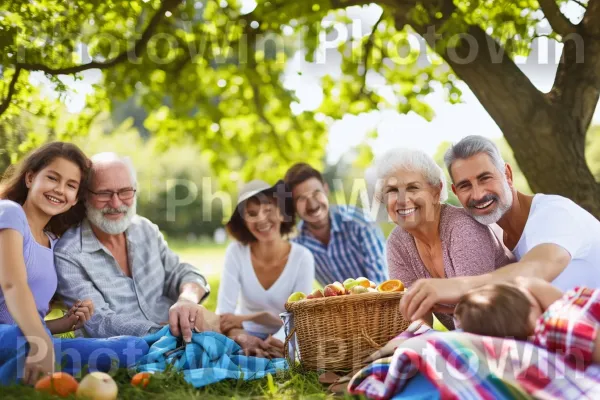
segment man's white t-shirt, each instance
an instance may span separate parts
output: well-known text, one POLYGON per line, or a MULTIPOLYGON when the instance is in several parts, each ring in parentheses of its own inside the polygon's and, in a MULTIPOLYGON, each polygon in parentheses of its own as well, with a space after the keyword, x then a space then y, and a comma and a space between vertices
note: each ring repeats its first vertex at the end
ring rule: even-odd
POLYGON ((529 215, 522 235, 513 252, 517 260, 521 259, 525 254, 538 245, 548 243, 559 245, 569 252, 571 256, 571 261, 562 273, 551 283, 563 291, 571 289, 576 286, 584 286, 592 288, 600 288, 600 222, 594 216, 572 201, 562 196, 538 194, 534 196, 529 215))
MULTIPOLYGON (((216 314, 233 313, 239 315, 246 315, 264 311, 269 312, 277 316, 285 310, 284 306, 289 296, 295 292, 303 292, 308 295, 312 291, 315 272, 313 254, 305 247, 295 243, 291 243, 292 247, 286 265, 278 278, 269 289, 265 290, 256 276, 251 260, 250 247, 234 241, 228 247, 226 251, 223 271, 219 289, 216 314)), ((244 329, 251 332, 274 334, 278 331, 246 320, 243 324, 244 329)))

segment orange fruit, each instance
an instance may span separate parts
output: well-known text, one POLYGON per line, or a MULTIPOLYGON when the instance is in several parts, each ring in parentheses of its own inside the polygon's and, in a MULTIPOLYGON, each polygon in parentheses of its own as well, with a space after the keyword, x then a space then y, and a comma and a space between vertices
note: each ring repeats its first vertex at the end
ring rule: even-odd
POLYGON ((140 372, 133 376, 131 380, 131 384, 134 386, 138 386, 142 388, 146 387, 150 381, 151 375, 153 375, 149 372, 140 372))
POLYGON ((377 287, 377 291, 380 292, 400 292, 404 291, 404 285, 401 280, 393 279, 392 280, 388 280, 383 282, 377 287))
POLYGON ((364 277, 360 277, 356 279, 356 282, 358 282, 360 286, 367 288, 371 287, 370 285, 370 281, 366 278, 364 277))
POLYGON ((67 397, 73 394, 75 394, 78 388, 78 381, 72 376, 63 372, 57 372, 51 375, 45 376, 36 383, 35 388, 38 391, 42 391, 55 396, 63 397, 67 397))

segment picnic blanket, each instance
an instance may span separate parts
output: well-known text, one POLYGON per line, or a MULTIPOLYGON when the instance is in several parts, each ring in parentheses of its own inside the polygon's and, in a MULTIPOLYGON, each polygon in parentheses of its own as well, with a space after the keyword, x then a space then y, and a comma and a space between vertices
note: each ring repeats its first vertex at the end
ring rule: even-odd
POLYGON ((407 340, 400 344, 391 357, 379 359, 358 372, 350 381, 348 389, 351 394, 362 394, 373 399, 389 399, 401 393, 409 380, 420 372, 437 388, 442 399, 518 399, 527 398, 550 399, 600 399, 600 366, 592 365, 584 370, 573 368, 567 364, 562 356, 552 353, 529 342, 481 336, 462 332, 425 332, 421 326, 419 332, 407 332, 403 335, 407 340))
POLYGON ((150 347, 148 354, 141 358, 135 367, 139 371, 153 372, 164 371, 170 364, 176 371, 182 371, 187 382, 198 388, 226 379, 240 379, 247 380, 258 379, 288 368, 288 364, 285 359, 270 359, 245 356, 236 342, 221 334, 213 332, 193 333, 192 342, 185 345, 180 338, 174 337, 167 326, 157 332, 144 338, 150 347))

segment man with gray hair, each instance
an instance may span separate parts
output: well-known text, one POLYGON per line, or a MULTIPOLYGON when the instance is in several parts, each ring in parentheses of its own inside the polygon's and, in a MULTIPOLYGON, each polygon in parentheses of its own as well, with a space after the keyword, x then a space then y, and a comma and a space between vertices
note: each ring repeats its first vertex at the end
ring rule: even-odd
POLYGON ((470 290, 487 284, 513 280, 520 276, 542 278, 564 291, 580 286, 600 289, 600 222, 595 217, 572 201, 562 196, 539 194, 532 196, 517 191, 513 184, 512 166, 504 162, 496 145, 489 139, 479 136, 468 136, 449 149, 444 158, 453 183, 452 189, 467 212, 480 223, 488 225, 496 223, 503 229, 504 244, 512 251, 517 261, 495 271, 478 276, 448 279, 444 281, 433 279, 416 281, 401 303, 401 311, 409 319, 419 319, 437 304, 442 303, 456 304, 462 295, 470 290))
POLYGON ((86 202, 87 218, 79 225, 66 232, 55 247, 55 262, 59 280, 57 292, 69 306, 86 297, 92 300, 96 311, 94 315, 84 326, 86 333, 93 337, 109 337, 123 335, 142 336, 156 331, 168 323, 174 336, 182 335, 185 341, 191 340, 192 330, 218 330, 218 321, 199 304, 210 292, 206 279, 192 265, 180 262, 179 257, 171 251, 156 225, 136 214, 136 197, 137 183, 134 169, 129 159, 119 157, 113 153, 103 153, 93 157, 86 202))

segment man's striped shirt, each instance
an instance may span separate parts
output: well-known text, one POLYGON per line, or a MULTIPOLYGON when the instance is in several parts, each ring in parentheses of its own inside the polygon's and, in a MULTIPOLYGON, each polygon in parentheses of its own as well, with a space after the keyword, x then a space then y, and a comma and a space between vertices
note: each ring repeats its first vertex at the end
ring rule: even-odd
POLYGON ((342 282, 348 278, 365 277, 376 283, 380 283, 388 279, 388 271, 385 250, 385 240, 381 229, 358 208, 350 206, 331 206, 329 211, 331 235, 329 244, 325 245, 312 235, 303 221, 298 225, 299 235, 292 240, 306 247, 313 253, 315 260, 315 276, 320 285, 326 285, 337 281, 342 282))

